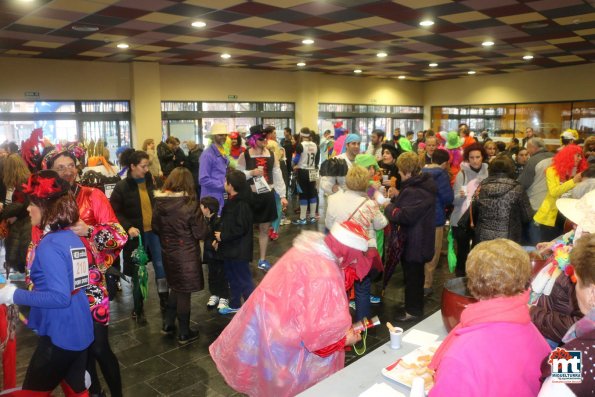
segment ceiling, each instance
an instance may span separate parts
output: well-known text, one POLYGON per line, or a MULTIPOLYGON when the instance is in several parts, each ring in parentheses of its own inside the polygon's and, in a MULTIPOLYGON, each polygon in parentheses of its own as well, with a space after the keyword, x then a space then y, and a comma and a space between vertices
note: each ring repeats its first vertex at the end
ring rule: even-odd
POLYGON ((0 56, 120 62, 143 61, 177 65, 203 65, 291 71, 304 70, 351 76, 356 68, 362 70, 361 76, 396 78, 400 76, 417 81, 449 79, 465 76, 472 69, 477 75, 505 73, 591 63, 595 61, 595 0, 402 0, 384 1, 362 0, 260 0, 256 1, 222 0, 0 0, 0 56), (418 23, 425 19, 434 20, 434 26, 422 27, 418 23), (206 22, 206 27, 197 28, 190 26, 195 21, 206 22), (482 47, 484 41, 494 41, 493 47, 482 47), (309 45, 301 43, 306 37, 315 41, 309 45), (127 49, 116 48, 122 42, 130 45, 127 49), (533 60, 522 60, 524 55, 534 55, 533 60), (231 59, 221 59, 223 53, 231 54, 231 59), (377 57, 378 52, 386 52, 386 58, 377 57), (295 66, 299 61, 307 64, 303 67, 295 66))

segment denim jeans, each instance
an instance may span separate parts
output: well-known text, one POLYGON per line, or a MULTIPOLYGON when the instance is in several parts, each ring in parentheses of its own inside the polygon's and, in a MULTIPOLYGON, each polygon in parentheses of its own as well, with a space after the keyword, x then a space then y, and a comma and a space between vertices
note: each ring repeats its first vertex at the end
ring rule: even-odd
POLYGON ((369 318, 371 313, 370 294, 371 296, 371 282, 369 274, 361 280, 354 283, 355 293, 356 315, 356 321, 360 321, 365 317, 369 318))
POLYGON ((166 277, 163 264, 161 246, 159 238, 156 234, 150 231, 151 232, 145 232, 143 236, 143 243, 146 250, 150 253, 155 274, 155 278, 156 280, 165 278, 166 277))

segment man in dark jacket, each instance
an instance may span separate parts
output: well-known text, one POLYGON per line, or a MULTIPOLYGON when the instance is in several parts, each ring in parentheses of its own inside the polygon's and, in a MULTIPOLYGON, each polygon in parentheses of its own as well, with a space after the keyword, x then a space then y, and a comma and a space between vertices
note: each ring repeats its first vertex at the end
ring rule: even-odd
POLYGON ((176 149, 179 148, 179 144, 177 138, 170 136, 165 142, 161 142, 157 147, 157 155, 160 162, 161 167, 164 177, 166 178, 176 166, 175 162, 176 158, 176 149))
POLYGON ((188 148, 188 154, 184 162, 184 166, 189 169, 192 174, 192 178, 195 185, 195 190, 197 193, 197 198, 200 198, 200 194, 199 175, 199 159, 202 154, 203 150, 201 146, 197 144, 193 141, 187 141, 186 144, 188 148))
POLYGON ((399 156, 397 164, 402 180, 400 193, 391 188, 388 193, 392 196, 391 202, 385 209, 385 214, 394 229, 400 226, 400 233, 403 233, 404 243, 401 259, 405 282, 405 313, 396 321, 411 321, 423 316, 424 264, 432 259, 434 255, 435 211, 437 189, 431 175, 421 172, 418 155, 412 152, 406 152, 399 156))

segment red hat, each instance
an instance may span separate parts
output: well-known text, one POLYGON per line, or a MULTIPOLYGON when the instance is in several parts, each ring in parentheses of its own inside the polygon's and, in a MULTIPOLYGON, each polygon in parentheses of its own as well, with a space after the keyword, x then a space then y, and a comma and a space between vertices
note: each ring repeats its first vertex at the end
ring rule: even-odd
POLYGON ((330 232, 333 237, 343 245, 362 251, 367 251, 369 238, 365 229, 360 225, 352 221, 346 221, 341 223, 335 223, 330 232))

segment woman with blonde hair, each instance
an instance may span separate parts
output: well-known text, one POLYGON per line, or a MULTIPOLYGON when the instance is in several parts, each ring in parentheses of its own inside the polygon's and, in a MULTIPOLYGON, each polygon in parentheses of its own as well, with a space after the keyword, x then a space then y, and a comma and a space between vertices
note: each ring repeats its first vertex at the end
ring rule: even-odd
POLYGON ((510 396, 527 397, 537 395, 540 387, 540 362, 550 351, 548 344, 531 321, 528 305, 529 295, 528 287, 531 277, 531 266, 529 256, 518 244, 506 239, 496 239, 478 244, 469 254, 467 262, 468 290, 479 302, 468 305, 463 311, 460 322, 449 334, 435 354, 429 367, 436 371, 430 397, 445 396, 510 396))
POLYGON ((145 152, 149 155, 149 171, 155 180, 155 181, 159 180, 163 177, 163 173, 161 169, 160 162, 157 156, 155 143, 155 139, 149 138, 143 142, 142 149, 145 152))
POLYGON ((31 225, 30 218, 27 211, 28 201, 27 197, 22 193, 22 184, 26 183, 30 175, 30 172, 25 162, 17 153, 8 156, 3 163, 3 171, 2 180, 6 187, 6 197, 0 197, 2 204, 0 215, 0 221, 6 221, 10 230, 5 240, 6 260, 5 266, 8 271, 11 268, 15 270, 15 274, 8 276, 12 281, 20 281, 24 280, 27 248, 31 240, 31 225))

